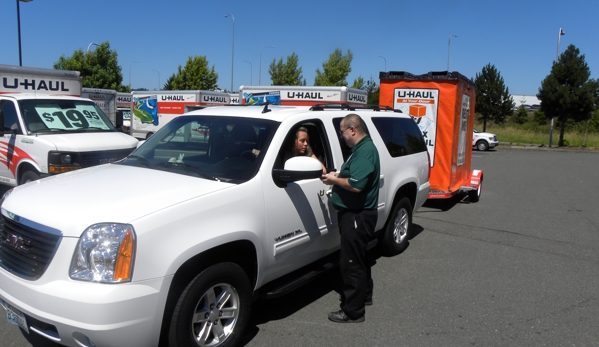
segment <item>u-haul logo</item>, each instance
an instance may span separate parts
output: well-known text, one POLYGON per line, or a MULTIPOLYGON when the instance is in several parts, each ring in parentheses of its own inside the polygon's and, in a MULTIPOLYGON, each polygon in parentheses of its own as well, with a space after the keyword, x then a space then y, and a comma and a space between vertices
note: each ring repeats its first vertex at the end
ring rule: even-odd
POLYGON ((12 89, 17 90, 19 89, 27 91, 41 91, 64 92, 68 92, 71 90, 65 85, 65 81, 55 80, 33 79, 26 79, 13 78, 11 81, 8 77, 3 77, 2 83, 3 89, 12 89))
POLYGON ((226 97, 222 96, 217 96, 203 95, 203 100, 204 102, 219 103, 229 103, 229 102, 226 97))

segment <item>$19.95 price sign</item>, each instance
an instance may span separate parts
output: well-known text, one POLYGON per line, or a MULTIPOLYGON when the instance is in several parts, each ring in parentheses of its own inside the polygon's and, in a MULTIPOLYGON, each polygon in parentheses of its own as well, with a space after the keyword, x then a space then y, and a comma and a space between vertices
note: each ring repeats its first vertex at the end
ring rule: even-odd
POLYGON ((46 107, 36 107, 36 110, 44 123, 49 129, 59 129, 68 130, 92 128, 109 129, 109 127, 101 116, 97 113, 96 108, 91 105, 86 105, 78 104, 75 108, 63 110, 65 109, 46 107))

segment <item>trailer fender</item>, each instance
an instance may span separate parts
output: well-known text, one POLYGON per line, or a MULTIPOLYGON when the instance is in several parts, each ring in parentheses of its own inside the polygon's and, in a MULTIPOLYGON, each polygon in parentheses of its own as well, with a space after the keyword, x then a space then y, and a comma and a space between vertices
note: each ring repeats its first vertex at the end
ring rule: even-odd
POLYGON ((473 170, 470 175, 470 177, 469 182, 470 182, 469 186, 474 190, 478 190, 479 186, 480 186, 483 180, 483 171, 481 170, 473 170))

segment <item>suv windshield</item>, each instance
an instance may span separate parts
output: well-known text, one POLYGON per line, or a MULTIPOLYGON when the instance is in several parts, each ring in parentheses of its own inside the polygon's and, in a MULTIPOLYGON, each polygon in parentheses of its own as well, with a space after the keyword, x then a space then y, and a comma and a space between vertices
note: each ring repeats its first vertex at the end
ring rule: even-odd
POLYGON ((165 171, 207 179, 235 183, 242 183, 252 178, 257 172, 263 157, 272 139, 273 134, 278 126, 276 122, 259 119, 215 116, 180 116, 167 124, 149 139, 127 158, 118 164, 136 166, 165 171))
POLYGON ((33 133, 79 132, 84 131, 115 131, 114 127, 106 115, 93 102, 82 100, 34 99, 32 100, 24 100, 20 102, 20 106, 28 132, 33 133))

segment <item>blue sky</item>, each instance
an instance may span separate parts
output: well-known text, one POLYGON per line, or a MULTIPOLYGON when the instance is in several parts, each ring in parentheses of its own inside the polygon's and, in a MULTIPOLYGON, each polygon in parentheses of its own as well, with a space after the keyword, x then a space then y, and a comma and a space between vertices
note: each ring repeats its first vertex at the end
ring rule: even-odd
MULTIPOLYGON (((35 0, 20 4, 22 56, 24 66, 51 68, 61 55, 70 56, 78 49, 85 51, 90 43, 109 42, 112 50, 116 50, 123 75, 123 84, 131 83, 133 88, 157 89, 191 56, 204 55, 219 75, 219 87, 230 90, 231 79, 232 42, 234 37, 233 90, 242 85, 271 84, 267 69, 273 59, 285 59, 295 51, 308 86, 313 84, 315 72, 336 48, 353 51, 352 71, 348 77, 349 85, 359 76, 378 81, 379 71, 407 71, 414 74, 447 70, 449 48, 450 69, 472 78, 487 64, 491 63, 499 70, 511 94, 535 95, 541 82, 549 73, 557 52, 559 28, 563 28, 565 35, 560 37, 560 52, 572 43, 584 54, 593 78, 599 78, 599 32, 596 25, 599 3, 594 1, 521 0, 489 1, 445 0, 409 1, 305 0, 301 1, 133 0, 84 1, 80 0, 35 0)), ((2 0, 3 19, 0 23, 0 64, 19 65, 16 0, 2 0)))

